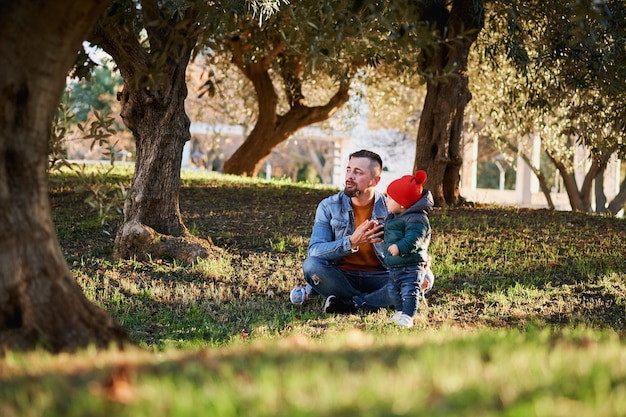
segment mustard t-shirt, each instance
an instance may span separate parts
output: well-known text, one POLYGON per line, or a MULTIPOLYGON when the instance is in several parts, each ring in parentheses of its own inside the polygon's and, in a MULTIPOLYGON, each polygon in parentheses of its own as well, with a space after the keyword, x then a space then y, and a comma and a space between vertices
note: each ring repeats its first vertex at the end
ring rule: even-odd
MULTIPOLYGON (((365 271, 378 271, 384 269, 375 253, 375 250, 372 244, 369 244, 361 246, 358 252, 347 255, 339 262, 339 267, 346 270, 365 271)), ((366 220, 371 219, 374 205, 374 199, 372 202, 366 206, 359 207, 357 206, 353 206, 353 211, 355 219, 355 225, 358 226, 366 220)))

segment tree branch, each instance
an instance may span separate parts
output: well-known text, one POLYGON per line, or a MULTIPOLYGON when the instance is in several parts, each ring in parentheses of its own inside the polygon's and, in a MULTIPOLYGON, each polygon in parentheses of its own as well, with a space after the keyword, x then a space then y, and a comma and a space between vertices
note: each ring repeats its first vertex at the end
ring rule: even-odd
POLYGON ((144 27, 147 33, 150 44, 151 51, 157 50, 163 48, 163 40, 165 40, 167 36, 166 32, 170 32, 164 23, 166 20, 161 13, 157 0, 141 0, 141 10, 145 20, 144 27))
POLYGON ((626 177, 621 184, 619 193, 617 194, 609 204, 607 208, 609 212, 615 215, 621 210, 624 209, 626 202, 626 177))
POLYGON ((286 114, 277 117, 277 129, 290 134, 302 127, 306 126, 326 120, 339 108, 349 100, 349 96, 350 80, 342 82, 336 92, 325 105, 312 107, 302 106, 298 106, 291 108, 286 114))
POLYGON ((553 163, 559 172, 561 176, 573 211, 579 211, 586 212, 590 209, 585 206, 582 199, 577 186, 575 176, 571 173, 568 170, 564 163, 554 157, 550 152, 546 150, 546 154, 553 163))
POLYGON ((537 169, 533 164, 529 157, 524 153, 519 151, 518 147, 516 146, 508 140, 503 138, 502 140, 504 141, 508 148, 512 150, 515 154, 520 156, 529 167, 537 178, 541 189, 543 193, 550 210, 554 210, 555 208, 551 195, 550 190, 548 186, 545 178, 540 169, 537 169))
POLYGON ((134 79, 136 74, 142 73, 144 68, 148 66, 149 58, 148 54, 139 42, 137 37, 133 31, 126 27, 124 14, 112 8, 109 10, 108 14, 100 18, 96 24, 92 33, 88 40, 94 44, 99 46, 112 57, 120 70, 124 79, 129 80, 134 79))

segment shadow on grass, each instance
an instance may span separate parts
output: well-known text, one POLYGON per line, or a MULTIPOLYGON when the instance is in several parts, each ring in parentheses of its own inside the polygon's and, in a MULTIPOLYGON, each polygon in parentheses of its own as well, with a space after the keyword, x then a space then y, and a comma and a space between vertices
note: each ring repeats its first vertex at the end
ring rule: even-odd
MULTIPOLYGON (((306 335, 317 335, 325 329, 318 323, 333 320, 321 314, 321 299, 303 307, 291 306, 287 298, 292 287, 303 282, 300 266, 306 250, 316 204, 334 191, 296 186, 212 182, 181 188, 181 209, 185 223, 200 237, 207 237, 230 254, 224 266, 226 272, 197 271, 192 266, 166 261, 148 263, 114 262, 110 258, 114 235, 122 219, 114 219, 101 228, 83 226, 92 222, 74 193, 52 193, 55 222, 68 262, 88 295, 104 307, 128 329, 134 341, 147 348, 162 349, 168 346, 213 346, 231 343, 246 334, 251 337, 289 334, 294 328, 306 335)), ((437 283, 429 298, 429 304, 420 308, 418 323, 421 328, 443 326, 504 328, 509 327, 587 325, 624 331, 626 251, 626 221, 619 219, 576 213, 491 207, 480 208, 434 209, 430 216, 433 229, 431 252, 437 283)), ((371 323, 377 329, 386 326, 386 315, 352 316, 336 326, 368 328, 362 323, 371 323)))

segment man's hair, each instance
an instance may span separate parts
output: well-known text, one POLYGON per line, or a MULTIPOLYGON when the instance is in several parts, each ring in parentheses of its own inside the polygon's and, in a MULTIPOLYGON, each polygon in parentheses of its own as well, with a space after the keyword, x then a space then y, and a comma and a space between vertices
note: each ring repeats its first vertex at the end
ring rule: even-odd
POLYGON ((352 159, 353 157, 360 158, 366 158, 370 159, 372 171, 376 172, 379 174, 382 172, 383 166, 382 158, 376 153, 368 150, 363 149, 353 153, 349 155, 349 159, 352 159))

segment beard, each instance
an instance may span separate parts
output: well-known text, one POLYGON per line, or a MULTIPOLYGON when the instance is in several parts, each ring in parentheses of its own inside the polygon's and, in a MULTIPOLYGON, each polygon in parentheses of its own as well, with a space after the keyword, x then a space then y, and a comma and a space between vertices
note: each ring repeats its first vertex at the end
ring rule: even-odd
POLYGON ((360 195, 361 191, 354 185, 351 186, 347 184, 346 185, 344 189, 344 194, 349 197, 356 197, 360 195))

